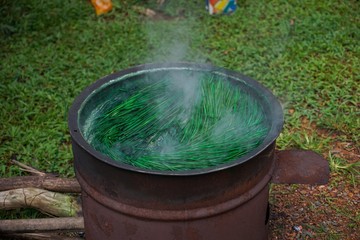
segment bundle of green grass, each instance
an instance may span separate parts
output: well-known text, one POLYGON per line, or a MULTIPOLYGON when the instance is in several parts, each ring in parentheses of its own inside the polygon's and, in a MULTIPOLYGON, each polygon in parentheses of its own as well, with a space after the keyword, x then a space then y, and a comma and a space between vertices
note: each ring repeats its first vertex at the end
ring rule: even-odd
POLYGON ((86 140, 98 151, 119 162, 144 169, 164 171, 180 171, 209 168, 233 161, 248 153, 261 144, 269 131, 269 127, 262 106, 246 89, 227 81, 221 76, 209 74, 194 75, 190 74, 165 74, 152 79, 139 79, 114 87, 111 96, 102 97, 85 124, 83 134, 86 140))

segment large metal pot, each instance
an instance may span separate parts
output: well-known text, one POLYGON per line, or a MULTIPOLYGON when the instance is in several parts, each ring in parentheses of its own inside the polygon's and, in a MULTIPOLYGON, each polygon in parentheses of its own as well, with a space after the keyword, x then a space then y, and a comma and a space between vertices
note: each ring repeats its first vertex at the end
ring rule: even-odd
POLYGON ((86 89, 76 98, 69 112, 69 126, 72 139, 76 176, 82 188, 82 199, 86 239, 150 239, 165 240, 172 239, 181 240, 202 239, 207 240, 267 239, 267 233, 269 182, 273 179, 278 183, 323 183, 327 182, 328 166, 317 154, 304 161, 298 161, 301 154, 310 155, 304 152, 290 152, 275 154, 275 141, 281 130, 283 123, 283 115, 281 106, 271 92, 256 81, 236 72, 208 65, 187 63, 174 63, 172 64, 151 64, 138 66, 112 74, 97 81, 86 89), (151 74, 157 74, 170 71, 198 71, 225 76, 228 81, 232 81, 236 86, 248 88, 264 107, 271 129, 262 144, 239 159, 214 167, 196 170, 182 171, 157 171, 138 168, 115 161, 95 150, 82 136, 82 126, 96 103, 101 101, 101 97, 127 81, 135 81, 139 77, 151 74), (306 173, 299 172, 306 168, 306 173), (288 167, 293 173, 289 175, 288 167), (288 162, 294 165, 288 166, 288 162))

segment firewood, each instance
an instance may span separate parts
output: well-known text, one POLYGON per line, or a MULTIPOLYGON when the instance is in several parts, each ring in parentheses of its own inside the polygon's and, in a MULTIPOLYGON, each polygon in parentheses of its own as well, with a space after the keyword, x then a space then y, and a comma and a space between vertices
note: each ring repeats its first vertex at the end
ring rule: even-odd
POLYGON ((29 176, 14 177, 6 178, 0 178, 0 191, 4 191, 13 189, 24 188, 30 188, 28 187, 36 188, 40 188, 45 189, 51 191, 67 193, 80 193, 81 189, 78 181, 74 178, 62 178, 56 177, 50 174, 43 174, 45 175, 29 176))
POLYGON ((0 220, 0 235, 10 234, 29 233, 33 233, 56 232, 79 232, 84 231, 84 222, 83 217, 64 217, 60 218, 52 218, 30 219, 4 220, 0 220))
POLYGON ((81 206, 78 202, 78 198, 77 197, 36 188, 19 188, 21 189, 16 189, 5 191, 0 192, 0 210, 5 210, 21 208, 34 208, 54 216, 65 217, 69 217, 78 216, 81 212, 81 206))
POLYGON ((84 238, 75 236, 76 237, 69 236, 59 233, 13 233, 11 234, 2 234, 2 240, 8 239, 15 240, 13 239, 32 240, 84 240, 84 238))

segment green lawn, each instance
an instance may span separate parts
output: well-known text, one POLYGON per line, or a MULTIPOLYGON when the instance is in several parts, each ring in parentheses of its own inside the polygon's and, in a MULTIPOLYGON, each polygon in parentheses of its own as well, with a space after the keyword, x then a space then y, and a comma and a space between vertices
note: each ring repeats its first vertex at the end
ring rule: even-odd
MULTIPOLYGON (((67 112, 76 95, 88 85, 101 77, 128 67, 149 62, 180 61, 204 62, 238 71, 258 80, 272 91, 282 103, 285 114, 285 127, 278 141, 278 148, 297 148, 311 149, 330 157, 342 166, 347 166, 349 160, 334 156, 330 153, 334 142, 344 142, 352 144, 359 152, 360 140, 360 2, 355 0, 341 1, 320 0, 316 1, 283 0, 265 1, 238 0, 239 7, 234 14, 227 16, 211 16, 206 12, 203 0, 170 0, 162 7, 157 7, 154 0, 145 1, 135 0, 115 0, 113 12, 97 18, 89 1, 68 0, 34 1, 0 0, 0 102, 0 177, 18 176, 24 174, 19 168, 11 164, 9 160, 14 159, 47 172, 56 172, 63 176, 74 176, 70 138, 67 125, 67 112), (170 18, 154 21, 145 17, 132 7, 136 5, 160 10, 170 18)), ((358 175, 358 163, 348 171, 358 175)), ((333 171, 339 170, 333 165, 333 171)), ((344 175, 349 172, 339 171, 344 175)), ((351 179, 356 183, 356 176, 351 179)))

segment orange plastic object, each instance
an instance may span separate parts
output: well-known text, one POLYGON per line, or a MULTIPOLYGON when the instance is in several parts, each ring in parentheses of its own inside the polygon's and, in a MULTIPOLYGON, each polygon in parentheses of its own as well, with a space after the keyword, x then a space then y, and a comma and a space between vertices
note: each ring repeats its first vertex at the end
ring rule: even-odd
POLYGON ((104 14, 110 11, 111 11, 112 7, 112 1, 110 0, 91 0, 91 2, 95 9, 97 15, 99 15, 104 14))

